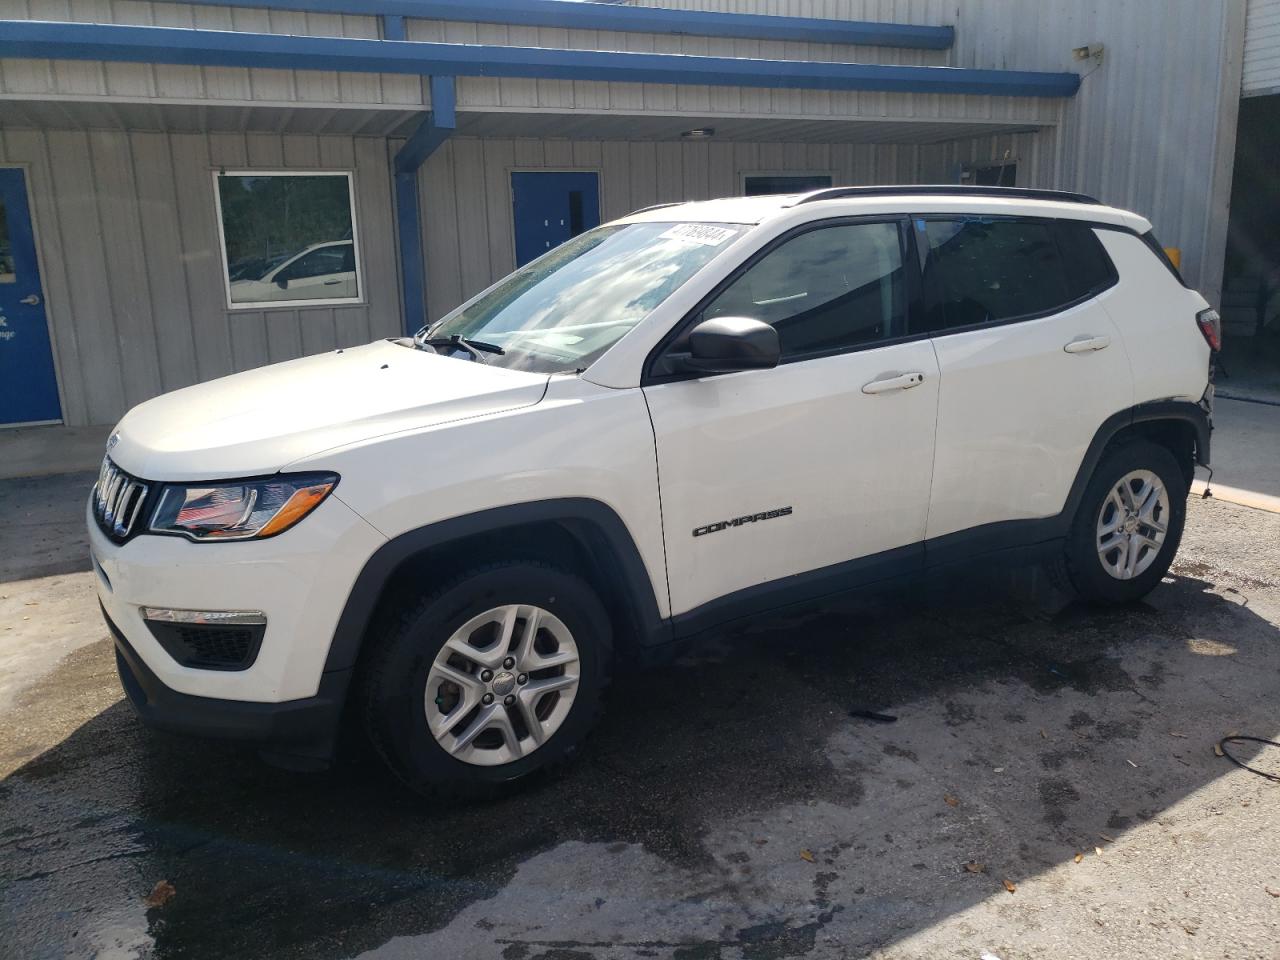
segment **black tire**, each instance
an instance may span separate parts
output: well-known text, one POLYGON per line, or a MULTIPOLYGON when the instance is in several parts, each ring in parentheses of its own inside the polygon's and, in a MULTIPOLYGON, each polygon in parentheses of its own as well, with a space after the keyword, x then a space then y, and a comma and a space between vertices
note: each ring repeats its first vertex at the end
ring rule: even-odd
POLYGON ((1084 601, 1099 605, 1118 605, 1133 602, 1145 596, 1161 581, 1177 552, 1185 523, 1188 487, 1182 467, 1167 448, 1146 440, 1134 439, 1120 444, 1106 452, 1087 485, 1067 537, 1058 574, 1084 601), (1169 504, 1166 535, 1153 561, 1143 572, 1129 579, 1119 579, 1107 571, 1097 549, 1097 526, 1104 504, 1114 488, 1129 472, 1146 469, 1157 476, 1167 492, 1169 504))
POLYGON ((561 767, 574 757, 599 715, 612 660, 612 637, 609 617, 592 588, 577 575, 534 561, 509 561, 473 568, 390 616, 371 638, 362 669, 362 693, 365 728, 373 745, 393 772, 414 791, 433 797, 482 796, 537 773, 561 767), (563 722, 542 745, 511 762, 495 766, 481 766, 456 759, 436 739, 428 725, 425 696, 429 671, 444 643, 471 618, 507 604, 531 604, 553 613, 571 632, 578 651, 580 677, 576 694, 563 722))

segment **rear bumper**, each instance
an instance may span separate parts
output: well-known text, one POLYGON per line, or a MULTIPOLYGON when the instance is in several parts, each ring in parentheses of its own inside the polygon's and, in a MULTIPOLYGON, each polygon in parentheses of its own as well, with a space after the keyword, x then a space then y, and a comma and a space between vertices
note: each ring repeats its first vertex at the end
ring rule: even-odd
POLYGON ((182 735, 234 740, 257 744, 268 759, 285 766, 302 767, 324 766, 332 757, 351 671, 336 671, 323 674, 316 696, 276 703, 228 700, 184 694, 165 685, 136 652, 104 609, 102 613, 114 639, 117 667, 124 690, 140 720, 153 728, 182 735))

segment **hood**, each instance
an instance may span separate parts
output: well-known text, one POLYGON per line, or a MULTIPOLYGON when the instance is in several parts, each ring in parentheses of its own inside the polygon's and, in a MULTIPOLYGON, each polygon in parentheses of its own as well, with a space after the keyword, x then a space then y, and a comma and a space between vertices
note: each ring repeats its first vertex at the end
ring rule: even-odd
POLYGON ((208 480, 270 474, 297 460, 337 446, 408 429, 420 428, 536 404, 545 392, 548 376, 499 368, 382 341, 268 366, 167 393, 133 408, 118 425, 110 456, 124 470, 147 480, 208 480))

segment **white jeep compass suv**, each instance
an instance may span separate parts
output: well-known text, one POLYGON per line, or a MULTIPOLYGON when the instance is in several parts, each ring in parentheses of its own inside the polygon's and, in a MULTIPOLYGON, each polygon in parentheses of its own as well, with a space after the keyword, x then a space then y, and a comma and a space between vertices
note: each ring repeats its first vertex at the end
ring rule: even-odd
POLYGON ((1185 287, 1141 217, 1078 195, 1019 189, 900 187, 829 189, 801 195, 730 199, 649 208, 580 235, 497 283, 416 335, 287 362, 180 390, 135 407, 113 433, 87 512, 94 564, 124 688, 142 718, 160 729, 254 740, 275 760, 315 764, 328 758, 343 714, 358 720, 394 771, 416 790, 464 790, 512 780, 572 756, 595 719, 613 663, 748 615, 1001 550, 1034 546, 1087 601, 1117 604, 1143 596, 1160 582, 1178 547, 1193 468, 1209 461, 1211 364, 1220 322, 1201 295, 1185 287))

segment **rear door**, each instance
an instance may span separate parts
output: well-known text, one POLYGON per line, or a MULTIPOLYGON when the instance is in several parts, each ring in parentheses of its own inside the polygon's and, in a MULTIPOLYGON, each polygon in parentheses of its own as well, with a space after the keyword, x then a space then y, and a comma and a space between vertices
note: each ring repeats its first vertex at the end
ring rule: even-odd
MULTIPOLYGON (((904 342, 907 309, 915 284, 906 244, 907 221, 841 222, 813 225, 773 243, 710 296, 684 327, 716 316, 746 316, 772 324, 779 332, 783 362, 773 369, 647 383, 644 389, 655 431, 672 611, 677 616, 691 614, 691 629, 780 602, 804 599, 855 581, 910 570, 920 565, 929 487, 938 378, 932 347, 927 339, 904 342)), ((667 349, 681 350, 678 336, 667 349)))
POLYGON ((937 437, 927 531, 929 540, 1001 521, 1049 517, 1060 513, 1087 448, 1104 419, 1132 405, 1132 375, 1121 338, 1103 303, 1116 274, 1093 230, 1083 222, 1009 218, 948 216, 917 218, 914 228, 923 263, 927 307, 915 329, 932 335, 940 370, 937 437))

